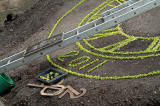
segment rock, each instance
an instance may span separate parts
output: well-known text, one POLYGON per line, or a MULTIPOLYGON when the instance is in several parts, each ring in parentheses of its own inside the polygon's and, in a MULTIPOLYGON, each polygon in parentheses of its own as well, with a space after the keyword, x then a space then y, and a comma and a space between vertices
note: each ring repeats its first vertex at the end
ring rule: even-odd
POLYGON ((4 106, 4 105, 0 100, 0 106, 4 106))
POLYGON ((8 5, 8 0, 4 0, 0 1, 0 11, 5 10, 7 9, 9 4, 8 5))
POLYGON ((10 28, 10 32, 13 32, 15 30, 11 29, 10 28))

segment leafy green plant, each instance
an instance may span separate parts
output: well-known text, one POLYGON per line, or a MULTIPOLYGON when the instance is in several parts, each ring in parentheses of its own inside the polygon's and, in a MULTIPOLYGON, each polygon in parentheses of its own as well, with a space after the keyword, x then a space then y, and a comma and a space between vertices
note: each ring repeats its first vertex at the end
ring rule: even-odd
POLYGON ((99 61, 99 59, 95 59, 97 60, 94 60, 91 62, 87 64, 86 64, 79 68, 79 70, 81 70, 95 63, 99 61))
POLYGON ((107 60, 104 60, 103 62, 97 65, 88 71, 88 73, 89 73, 94 70, 98 68, 107 62, 107 60))
POLYGON ((79 66, 80 65, 89 61, 90 57, 88 56, 83 56, 78 58, 77 58, 71 61, 70 61, 68 66, 73 67, 79 66), (80 60, 84 59, 83 61, 79 62, 80 60), (77 62, 77 63, 76 64, 76 62, 77 62), (74 65, 74 63, 75 63, 75 64, 74 65))
POLYGON ((72 51, 68 52, 65 56, 61 56, 57 57, 57 61, 58 60, 62 62, 64 61, 64 58, 66 58, 78 56, 79 52, 80 51, 72 51))

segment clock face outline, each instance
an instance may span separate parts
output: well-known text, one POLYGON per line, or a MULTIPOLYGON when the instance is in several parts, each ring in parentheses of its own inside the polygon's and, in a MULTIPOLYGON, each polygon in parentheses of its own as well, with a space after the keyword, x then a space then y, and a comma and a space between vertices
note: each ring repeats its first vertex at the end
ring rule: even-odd
MULTIPOLYGON (((96 56, 105 58, 106 59, 142 59, 155 56, 160 56, 160 54, 157 52, 160 50, 149 50, 137 52, 124 53, 120 53, 111 51, 105 51, 107 52, 111 52, 109 53, 114 54, 113 56, 109 56, 100 54, 97 54, 91 51, 90 51, 82 46, 80 43, 81 42, 76 42, 77 45, 80 50, 96 56), (133 57, 133 56, 124 57, 120 56, 115 56, 115 54, 123 54, 127 55, 138 54, 142 54, 142 53, 146 54, 149 53, 154 53, 148 55, 140 56, 136 57, 138 56, 133 57), (156 53, 158 54, 153 54, 156 53)), ((121 79, 138 78, 145 77, 147 76, 160 74, 160 70, 156 71, 143 74, 140 74, 129 76, 130 75, 126 76, 108 76, 104 77, 93 75, 84 74, 70 70, 63 67, 53 62, 49 56, 48 54, 47 58, 50 63, 54 66, 58 68, 71 74, 83 77, 91 78, 96 79, 121 79)), ((93 14, 93 15, 89 13, 89 16, 85 17, 81 22, 79 25, 79 26, 83 24, 81 23, 84 23, 84 21, 90 22, 86 20, 88 17, 95 18, 93 17, 99 15, 99 12, 101 11, 96 12, 98 13, 93 14)), ((134 41, 135 37, 137 39, 154 39, 152 40, 157 41, 155 40, 160 38, 155 37, 149 37, 151 38, 145 37, 140 37, 138 38, 136 37, 131 36, 128 38, 133 38, 134 41)), ((119 30, 121 33, 127 36, 128 36, 130 35, 125 34, 122 30, 119 30)), ((117 28, 121 29, 119 24, 117 27, 117 28)), ((96 50, 102 51, 101 50, 96 48, 96 50)), ((103 8, 102 6, 101 9, 99 10, 103 10, 102 8, 103 8)), ((105 5, 104 8, 105 7, 109 5, 105 5)), ((112 0, 113 3, 114 0, 112 0)), ((109 30, 112 31, 112 30, 113 29, 109 30)), ((85 41, 85 40, 86 39, 82 40, 85 41)), ((90 44, 87 42, 86 42, 86 43, 90 44)), ((92 46, 91 43, 90 45, 92 46)), ((128 39, 130 40, 132 39, 128 39)), ((151 45, 152 47, 152 44, 151 45)))
MULTIPOLYGON (((77 76, 89 78, 94 79, 101 79, 103 80, 110 79, 114 80, 117 79, 115 80, 120 79, 132 79, 145 77, 149 76, 156 75, 160 74, 160 70, 155 71, 142 74, 133 75, 117 76, 100 76, 89 74, 84 74, 79 71, 79 72, 74 71, 67 69, 64 67, 57 64, 53 62, 48 57, 48 61, 49 59, 51 64, 52 62, 52 65, 60 69, 69 73, 77 76)), ((129 57, 126 58, 122 57, 118 56, 120 57, 114 56, 106 56, 98 54, 96 55, 97 54, 92 54, 94 52, 87 52, 90 51, 90 50, 83 47, 80 43, 81 42, 76 42, 78 49, 79 47, 81 51, 85 51, 85 52, 90 54, 90 55, 94 55, 98 57, 104 57, 106 59, 107 57, 107 59, 142 59, 151 57, 155 56, 159 56, 159 54, 147 55, 143 57, 138 57, 138 56, 135 58, 133 58, 131 55, 131 58, 130 57, 128 58, 129 57)), ((148 48, 152 48, 150 47, 154 45, 155 48, 157 46, 153 44, 156 42, 158 45, 157 41, 159 40, 159 37, 138 37, 128 36, 128 38, 135 39, 153 40, 153 41, 148 48)), ((156 50, 154 51, 151 49, 146 49, 146 51, 141 51, 143 52, 150 53, 154 52, 156 53, 160 50, 156 50)), ((142 53, 140 52, 135 52, 132 54, 138 54, 138 55, 142 53)), ((120 25, 119 25, 116 27, 120 29, 120 25)), ((88 40, 86 39, 83 40, 84 42, 88 40)), ((91 36, 91 38, 92 38, 96 39, 95 38, 91 36)), ((120 32, 123 34, 126 34, 122 32, 120 32)), ((112 33, 114 32, 112 31, 111 31, 112 33)), ((121 29, 120 31, 122 31, 121 29)), ((96 35, 98 35, 97 33, 96 35)), ((89 37, 88 39, 90 39, 89 37)))

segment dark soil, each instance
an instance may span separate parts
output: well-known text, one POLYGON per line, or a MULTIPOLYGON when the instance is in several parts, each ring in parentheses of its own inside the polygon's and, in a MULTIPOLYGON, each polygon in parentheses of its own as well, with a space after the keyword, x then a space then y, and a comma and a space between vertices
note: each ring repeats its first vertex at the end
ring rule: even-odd
POLYGON ((49 16, 54 16, 55 11, 57 11, 62 5, 63 7, 64 0, 53 0, 55 1, 49 0, 45 1, 41 0, 36 4, 31 8, 31 9, 27 11, 23 14, 17 16, 17 17, 14 21, 10 21, 6 22, 4 30, 0 33, 0 40, 1 44, 0 47, 2 50, 0 51, 0 55, 4 55, 5 53, 10 51, 10 50, 16 46, 17 46, 26 40, 31 37, 31 35, 39 31, 47 22, 47 20, 51 17, 49 16))
MULTIPOLYGON (((36 80, 35 76, 50 66, 49 62, 44 58, 36 60, 33 62, 18 68, 9 73, 10 77, 15 81, 16 85, 11 91, 3 95, 0 99, 6 106, 160 106, 160 79, 159 75, 144 78, 134 79, 108 80, 102 80, 90 79, 82 77, 75 76, 70 74, 65 78, 63 85, 70 85, 78 91, 80 92, 80 88, 86 88, 87 92, 84 96, 77 99, 70 99, 69 95, 65 95, 62 99, 58 99, 58 96, 50 97, 40 96, 40 88, 33 88, 27 87, 27 83, 33 83, 40 84, 40 82, 36 80)), ((0 49, 1 47, 0 56, 2 57, 6 56, 7 53, 11 51, 13 52, 16 48, 38 31, 43 30, 43 26, 48 22, 50 16, 55 16, 55 11, 57 11, 67 2, 73 2, 70 0, 40 0, 37 4, 23 14, 18 16, 16 19, 11 22, 6 23, 5 29, 0 34, 0 49)), ((148 58, 141 60, 114 60, 108 59, 107 63, 90 73, 86 72, 96 64, 85 69, 79 71, 78 69, 80 66, 72 68, 67 66, 70 61, 78 57, 84 56, 88 55, 91 59, 90 61, 94 60, 98 58, 100 59, 99 63, 105 60, 104 58, 97 57, 81 51, 77 48, 73 49, 80 51, 80 54, 76 57, 65 59, 65 63, 58 62, 55 58, 53 59, 56 63, 61 65, 61 66, 76 72, 94 75, 107 76, 115 76, 132 75, 151 72, 151 71, 155 71, 160 69, 160 57, 156 57, 148 58)), ((115 37, 110 38, 108 42, 103 39, 97 42, 91 42, 98 47, 102 47, 104 43, 112 43, 109 41, 114 41, 115 37)), ((138 48, 145 49, 147 45, 141 42, 137 42, 133 44, 136 46, 128 46, 127 49, 130 50, 138 45, 138 48)), ((126 29, 131 26, 132 23, 125 22, 122 28, 126 29)), ((57 56, 60 55, 65 54, 65 51, 61 54, 56 54, 57 56)), ((121 39, 116 39, 115 43, 116 42, 121 39)), ((133 29, 130 33, 134 32, 133 29)), ((134 21, 137 17, 133 19, 134 21)), ((138 22, 136 24, 138 27, 138 22)), ((85 44, 83 45, 87 48, 85 44)))

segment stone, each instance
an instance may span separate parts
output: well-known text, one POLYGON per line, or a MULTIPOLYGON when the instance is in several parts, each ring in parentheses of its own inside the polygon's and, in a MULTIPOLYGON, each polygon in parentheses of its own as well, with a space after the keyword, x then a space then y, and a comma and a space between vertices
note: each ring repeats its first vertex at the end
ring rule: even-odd
POLYGON ((0 106, 4 106, 4 105, 0 100, 0 106))
POLYGON ((7 9, 9 5, 8 0, 6 1, 7 0, 3 0, 1 1, 0 2, 0 11, 5 10, 7 9))

